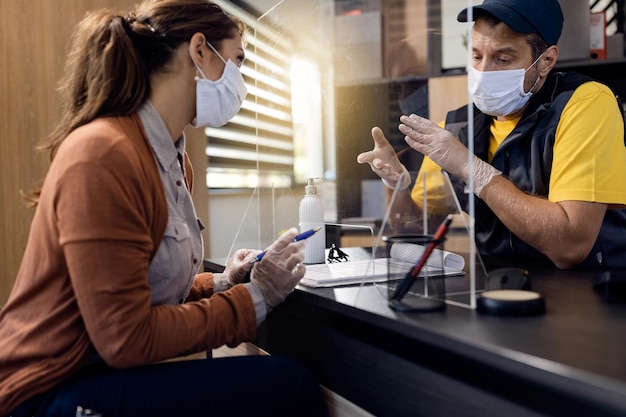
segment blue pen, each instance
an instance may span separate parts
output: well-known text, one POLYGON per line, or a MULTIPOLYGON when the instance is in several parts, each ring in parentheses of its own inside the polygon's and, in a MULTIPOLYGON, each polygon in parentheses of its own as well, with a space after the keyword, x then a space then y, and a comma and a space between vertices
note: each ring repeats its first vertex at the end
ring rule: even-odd
MULTIPOLYGON (((294 238, 292 242, 296 242, 307 239, 308 238, 312 236, 318 231, 321 229, 321 226, 313 229, 308 230, 298 235, 294 238)), ((255 263, 261 260, 267 252, 268 251, 263 251, 254 258, 248 262, 251 264, 255 263)))

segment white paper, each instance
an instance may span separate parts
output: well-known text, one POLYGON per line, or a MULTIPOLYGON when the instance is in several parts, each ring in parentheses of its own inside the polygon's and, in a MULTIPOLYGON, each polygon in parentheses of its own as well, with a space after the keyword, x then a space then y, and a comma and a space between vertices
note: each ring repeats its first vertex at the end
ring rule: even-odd
MULTIPOLYGON (((337 263, 325 264, 306 265, 306 272, 300 284, 311 287, 330 287, 344 285, 386 281, 389 275, 398 274, 398 278, 402 278, 414 265, 419 259, 425 250, 423 246, 407 243, 395 243, 390 250, 391 258, 380 258, 337 263), (388 264, 392 269, 388 275, 388 264)), ((448 276, 463 275, 464 257, 451 252, 434 249, 419 276, 433 275, 440 276, 448 276), (441 270, 442 261, 444 266, 441 270)))

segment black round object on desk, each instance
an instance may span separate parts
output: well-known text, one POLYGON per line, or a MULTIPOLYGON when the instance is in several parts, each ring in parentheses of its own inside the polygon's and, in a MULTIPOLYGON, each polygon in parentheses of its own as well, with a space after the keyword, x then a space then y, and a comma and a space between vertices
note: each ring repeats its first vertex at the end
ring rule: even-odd
POLYGON ((488 290, 481 293, 477 299, 477 311, 481 313, 500 316, 525 316, 545 314, 545 300, 540 294, 532 291, 509 289, 497 289, 495 290, 488 290))

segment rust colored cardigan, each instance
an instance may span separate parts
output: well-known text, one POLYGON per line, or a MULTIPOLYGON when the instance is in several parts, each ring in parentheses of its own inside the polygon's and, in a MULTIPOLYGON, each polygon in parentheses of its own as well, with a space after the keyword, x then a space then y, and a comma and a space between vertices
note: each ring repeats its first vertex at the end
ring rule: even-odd
POLYGON ((28 242, 13 290, 7 303, 0 313, 0 415, 4 415, 31 396, 49 389, 80 369, 97 353, 109 366, 121 368, 142 365, 227 344, 231 346, 256 338, 256 317, 252 299, 244 286, 235 286, 227 292, 212 294, 212 274, 199 274, 187 302, 181 305, 151 306, 148 266, 162 238, 168 215, 161 180, 153 154, 138 115, 99 119, 77 129, 66 138, 49 169, 31 227, 28 242))

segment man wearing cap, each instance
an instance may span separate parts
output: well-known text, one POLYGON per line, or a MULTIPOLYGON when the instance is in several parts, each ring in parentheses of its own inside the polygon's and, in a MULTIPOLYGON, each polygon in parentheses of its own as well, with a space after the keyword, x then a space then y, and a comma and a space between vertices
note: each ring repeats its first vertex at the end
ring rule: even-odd
MULTIPOLYGON (((563 26, 563 16, 558 0, 485 0, 482 5, 461 11, 457 18, 459 22, 473 21, 471 65, 468 69, 468 87, 474 106, 474 157, 469 165, 468 136, 468 106, 448 113, 443 129, 433 122, 415 115, 401 116, 399 128, 411 148, 426 155, 420 172, 445 170, 449 173, 461 205, 467 210, 466 184, 473 183, 476 200, 476 243, 481 254, 550 263, 559 268, 626 268, 626 151, 622 110, 615 96, 608 87, 579 74, 551 73, 558 57, 557 43, 563 26)), ((400 189, 395 204, 410 203, 414 208, 422 202, 422 187, 417 186, 410 192, 408 174, 380 129, 376 127, 372 131, 375 148, 356 157, 359 163, 368 163, 390 189, 400 189)))

